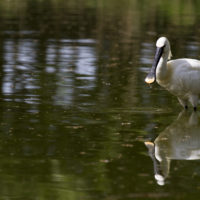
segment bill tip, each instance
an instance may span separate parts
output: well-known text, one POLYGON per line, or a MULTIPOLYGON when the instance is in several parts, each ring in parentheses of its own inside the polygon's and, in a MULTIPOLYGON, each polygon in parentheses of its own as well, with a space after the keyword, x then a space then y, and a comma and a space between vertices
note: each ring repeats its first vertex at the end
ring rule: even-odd
POLYGON ((154 146, 154 143, 152 142, 147 141, 145 142, 144 142, 146 146, 154 146))
POLYGON ((153 83, 155 80, 155 78, 153 77, 148 77, 148 75, 145 79, 145 82, 149 84, 153 83))

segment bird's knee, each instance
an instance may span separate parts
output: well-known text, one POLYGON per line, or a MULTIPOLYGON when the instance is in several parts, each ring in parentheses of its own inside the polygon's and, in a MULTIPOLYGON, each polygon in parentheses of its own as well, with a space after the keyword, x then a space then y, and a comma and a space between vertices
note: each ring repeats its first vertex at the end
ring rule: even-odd
POLYGON ((195 95, 191 95, 189 98, 189 100, 193 107, 195 111, 197 110, 198 98, 199 97, 195 95))
POLYGON ((184 107, 186 111, 188 108, 188 106, 186 105, 184 107))
POLYGON ((188 109, 187 102, 187 101, 180 98, 178 98, 180 104, 186 109, 188 109))

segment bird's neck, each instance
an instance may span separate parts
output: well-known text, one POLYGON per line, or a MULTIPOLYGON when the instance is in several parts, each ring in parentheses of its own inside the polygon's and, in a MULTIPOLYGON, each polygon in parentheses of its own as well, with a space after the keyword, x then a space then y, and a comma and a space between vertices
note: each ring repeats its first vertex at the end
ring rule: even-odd
POLYGON ((168 72, 167 69, 168 71, 167 66, 167 58, 168 60, 167 56, 163 56, 161 57, 156 70, 156 77, 157 81, 164 81, 167 77, 168 72))

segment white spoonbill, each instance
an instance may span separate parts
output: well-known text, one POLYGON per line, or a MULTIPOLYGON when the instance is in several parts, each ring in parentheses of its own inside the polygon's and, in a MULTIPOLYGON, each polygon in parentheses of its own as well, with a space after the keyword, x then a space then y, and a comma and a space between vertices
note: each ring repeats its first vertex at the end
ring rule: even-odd
POLYGON ((170 43, 166 37, 160 37, 155 44, 157 48, 154 61, 151 69, 144 82, 151 84, 156 80, 159 85, 160 85, 176 96, 177 96, 179 101, 182 106, 186 109, 188 108, 188 102, 190 102, 194 110, 196 111, 199 98, 200 94, 200 60, 185 58, 178 59, 172 60, 168 60, 171 58, 171 54, 170 43))

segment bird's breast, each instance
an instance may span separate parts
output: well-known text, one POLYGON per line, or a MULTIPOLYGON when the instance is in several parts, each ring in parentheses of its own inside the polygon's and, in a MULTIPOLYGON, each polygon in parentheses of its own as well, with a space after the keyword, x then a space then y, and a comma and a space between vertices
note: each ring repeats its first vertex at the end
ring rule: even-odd
POLYGON ((181 69, 181 67, 177 67, 173 69, 170 69, 170 70, 167 75, 163 78, 162 79, 158 77, 157 80, 158 84, 160 85, 176 96, 179 96, 186 97, 190 94, 193 94, 200 95, 200 69, 195 69, 191 67, 184 67, 184 65, 181 69))

